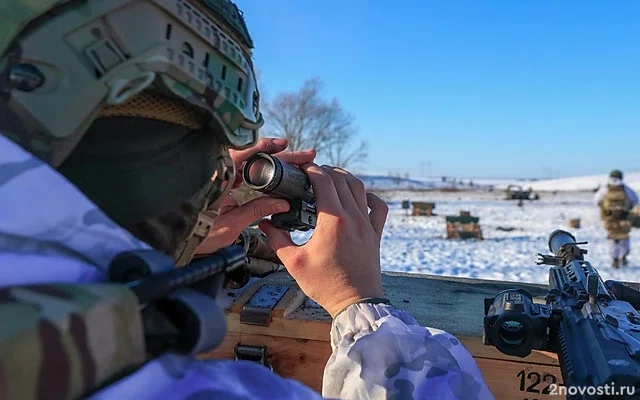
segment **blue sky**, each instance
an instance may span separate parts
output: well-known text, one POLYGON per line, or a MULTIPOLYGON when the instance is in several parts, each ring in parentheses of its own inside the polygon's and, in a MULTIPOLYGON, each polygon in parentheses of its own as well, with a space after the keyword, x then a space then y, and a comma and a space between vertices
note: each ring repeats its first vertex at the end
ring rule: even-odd
POLYGON ((616 167, 630 172, 640 170, 640 30, 638 1, 500 1, 282 0, 238 0, 237 5, 242 9, 255 44, 255 60, 268 95, 298 89, 308 78, 317 77, 324 81, 326 96, 338 98, 346 109, 355 115, 361 136, 369 142, 369 159, 360 169, 370 173, 408 173, 414 177, 430 174, 470 177, 555 177, 605 173, 616 167))

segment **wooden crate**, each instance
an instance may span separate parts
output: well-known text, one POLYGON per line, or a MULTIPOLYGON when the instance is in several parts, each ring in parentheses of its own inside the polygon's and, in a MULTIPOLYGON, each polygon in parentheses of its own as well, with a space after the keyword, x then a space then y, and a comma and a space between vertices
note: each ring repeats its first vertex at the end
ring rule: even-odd
POLYGON ((469 239, 473 238, 481 240, 483 239, 482 232, 479 222, 479 217, 472 217, 468 211, 461 211, 459 216, 446 216, 446 239, 469 239))
MULTIPOLYGON (((508 288, 525 288, 540 301, 546 292, 543 286, 538 285, 397 273, 383 273, 383 283, 386 294, 396 307, 407 310, 420 324, 445 330, 457 336, 474 357, 496 399, 514 400, 535 399, 542 400, 553 399, 542 391, 554 380, 558 383, 562 381, 556 354, 534 351, 527 359, 503 355, 494 348, 481 344, 484 297, 491 297, 508 288)), ((268 362, 280 376, 299 380, 317 391, 321 391, 323 371, 331 352, 329 341, 331 318, 325 311, 306 298, 288 274, 283 272, 273 274, 236 291, 228 291, 236 297, 223 296, 224 306, 227 312, 228 335, 222 345, 213 352, 203 354, 201 358, 234 358, 234 350, 238 344, 267 348, 268 362), (287 286, 287 291, 272 309, 268 326, 253 325, 241 322, 243 308, 264 285, 287 286)))
POLYGON ((431 202, 413 202, 412 205, 412 215, 415 216, 433 216, 433 210, 435 207, 435 203, 431 202))

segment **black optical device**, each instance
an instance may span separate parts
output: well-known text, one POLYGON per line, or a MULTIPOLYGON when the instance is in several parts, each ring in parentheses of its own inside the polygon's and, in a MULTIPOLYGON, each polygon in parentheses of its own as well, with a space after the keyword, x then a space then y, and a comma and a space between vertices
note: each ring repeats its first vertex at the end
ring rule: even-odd
POLYGON ((271 218, 272 224, 276 227, 290 231, 297 230, 305 231, 316 228, 317 213, 314 195, 309 179, 303 171, 268 154, 258 153, 246 162, 243 171, 244 182, 251 188, 273 197, 287 200, 290 205, 290 210, 284 213, 274 214, 271 218))

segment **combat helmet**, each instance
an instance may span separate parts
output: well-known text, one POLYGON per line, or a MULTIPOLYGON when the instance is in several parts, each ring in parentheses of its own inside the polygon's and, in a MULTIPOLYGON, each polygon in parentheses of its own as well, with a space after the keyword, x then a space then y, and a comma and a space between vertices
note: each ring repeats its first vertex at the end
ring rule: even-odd
POLYGON ((609 177, 622 180, 623 178, 623 173, 622 171, 618 169, 615 169, 610 172, 609 177))
POLYGON ((143 222, 156 218, 152 225, 166 224, 168 214, 173 224, 187 236, 195 223, 194 216, 211 200, 222 195, 222 191, 213 176, 236 176, 227 169, 219 170, 222 163, 229 167, 228 148, 245 148, 255 144, 263 121, 259 107, 259 97, 252 59, 253 43, 240 10, 229 0, 24 0, 3 0, 0 4, 0 133, 61 172, 115 221, 150 243, 166 233, 151 232, 143 222))
POLYGON ((96 116, 127 115, 173 122, 195 128, 204 122, 232 147, 246 147, 255 143, 262 118, 259 109, 259 97, 251 56, 252 42, 240 11, 229 0, 151 0, 141 1, 119 0, 102 1, 46 0, 31 3, 20 0, 5 0, 0 7, 1 22, 0 27, 0 67, 3 116, 12 119, 13 125, 3 124, 3 133, 17 141, 29 151, 55 166, 61 164, 96 116), (158 93, 179 98, 202 113, 189 114, 149 95, 135 96, 153 87, 158 93))

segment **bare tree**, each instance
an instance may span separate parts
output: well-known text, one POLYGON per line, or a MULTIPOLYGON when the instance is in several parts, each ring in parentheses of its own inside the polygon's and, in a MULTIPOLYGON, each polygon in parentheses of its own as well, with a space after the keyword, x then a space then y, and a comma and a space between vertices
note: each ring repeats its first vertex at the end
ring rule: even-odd
POLYGON ((362 162, 367 156, 367 145, 363 141, 358 145, 353 145, 357 135, 357 130, 354 124, 354 117, 343 108, 337 99, 325 100, 322 96, 323 83, 317 79, 309 79, 298 91, 281 93, 275 96, 272 100, 264 102, 263 110, 266 122, 264 130, 270 135, 288 138, 290 150, 298 150, 306 148, 315 148, 320 158, 324 158, 333 165, 345 168, 362 162))
POLYGON ((353 143, 353 139, 355 139, 356 131, 351 129, 343 129, 336 131, 334 137, 331 138, 324 151, 324 155, 328 160, 331 165, 342 168, 347 168, 355 166, 365 161, 368 155, 368 146, 365 141, 361 141, 357 144, 353 143))

